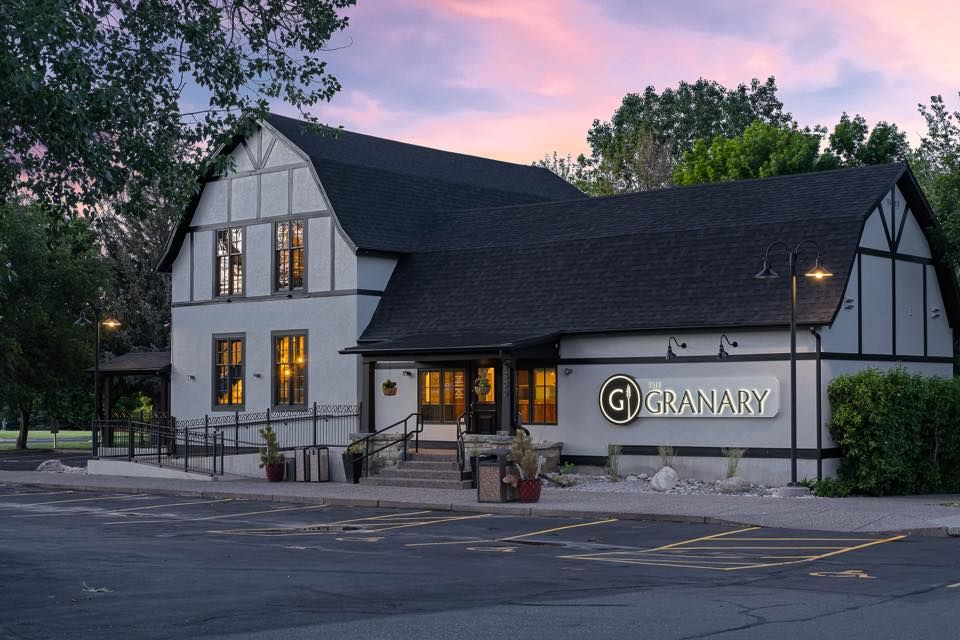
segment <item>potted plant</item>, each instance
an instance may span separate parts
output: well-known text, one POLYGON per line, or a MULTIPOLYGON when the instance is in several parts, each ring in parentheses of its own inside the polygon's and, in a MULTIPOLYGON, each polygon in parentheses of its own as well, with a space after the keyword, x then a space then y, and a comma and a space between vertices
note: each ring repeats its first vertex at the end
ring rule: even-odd
POLYGON ((358 484, 362 473, 362 459, 364 452, 364 445, 359 442, 354 442, 347 447, 342 456, 346 481, 358 484))
POLYGON ((478 398, 482 398, 486 396, 489 392, 491 388, 489 380, 485 377, 478 377, 474 382, 474 391, 478 398))
POLYGON ((503 480, 516 485, 519 501, 527 503, 534 503, 539 501, 542 486, 540 476, 543 461, 542 457, 538 456, 534 448, 531 436, 523 431, 518 430, 511 445, 508 460, 512 463, 518 472, 516 476, 511 475, 503 480))
POLYGON ((382 384, 382 391, 384 396, 393 396, 397 395, 397 383, 387 378, 382 384))
POLYGON ((259 449, 259 466, 265 469, 268 481, 275 482, 284 480, 285 464, 285 456, 279 451, 276 434, 270 425, 266 427, 260 429, 260 434, 264 441, 265 446, 259 449))

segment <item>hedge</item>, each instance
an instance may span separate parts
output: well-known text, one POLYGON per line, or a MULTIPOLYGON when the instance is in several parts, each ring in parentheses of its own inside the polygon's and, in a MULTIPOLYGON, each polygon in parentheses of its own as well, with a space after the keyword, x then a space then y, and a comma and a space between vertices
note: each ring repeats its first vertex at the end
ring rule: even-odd
POLYGON ((872 369, 834 379, 827 390, 833 413, 829 431, 843 453, 839 476, 847 491, 868 495, 895 495, 899 494, 960 491, 960 379, 929 377, 911 374, 899 367, 885 372, 872 369))

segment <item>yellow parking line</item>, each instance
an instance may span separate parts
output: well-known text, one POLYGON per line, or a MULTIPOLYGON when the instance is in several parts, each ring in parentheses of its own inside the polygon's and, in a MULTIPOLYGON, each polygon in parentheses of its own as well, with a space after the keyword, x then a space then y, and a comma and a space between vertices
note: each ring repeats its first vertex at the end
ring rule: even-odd
POLYGON ((791 564, 798 564, 804 562, 810 562, 823 559, 885 543, 897 541, 909 537, 905 534, 899 535, 883 539, 879 539, 873 540, 864 544, 848 547, 811 557, 805 560, 795 560, 786 562, 751 565, 743 568, 756 568, 776 566, 783 566, 791 564))
POLYGON ((15 506, 34 506, 54 504, 60 504, 81 502, 101 500, 106 500, 130 498, 139 498, 148 497, 147 494, 122 494, 124 495, 104 496, 65 500, 60 500, 30 503, 6 503, 15 506))
POLYGON ((107 525, 143 524, 151 523, 188 522, 203 521, 273 513, 282 512, 304 510, 311 510, 328 507, 322 504, 300 507, 295 507, 263 510, 259 511, 201 517, 189 518, 164 519, 146 520, 129 520, 103 523, 107 525))
MULTIPOLYGON (((71 494, 76 492, 70 490, 66 490, 62 491, 36 492, 26 491, 4 494, 0 494, 0 497, 7 497, 27 495, 44 495, 67 494, 71 494)), ((19 504, 12 502, 8 504, 19 504)))
POLYGON ((503 542, 508 541, 517 540, 538 535, 543 535, 554 532, 576 528, 610 523, 617 522, 617 519, 606 519, 604 520, 574 524, 518 535, 498 539, 497 541, 503 542))
POLYGON ((776 550, 821 549, 825 549, 844 550, 850 547, 826 546, 732 546, 702 547, 682 547, 683 550, 776 550))
POLYGON ((696 538, 658 547, 651 550, 656 551, 687 545, 698 542, 715 539, 760 529, 761 527, 754 526, 735 530, 696 538))

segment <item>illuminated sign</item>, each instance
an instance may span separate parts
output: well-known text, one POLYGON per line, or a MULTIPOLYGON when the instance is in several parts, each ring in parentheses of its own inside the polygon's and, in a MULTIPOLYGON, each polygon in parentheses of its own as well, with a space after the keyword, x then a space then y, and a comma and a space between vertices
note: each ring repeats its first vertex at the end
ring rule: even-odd
POLYGON ((601 412, 607 420, 614 424, 625 425, 639 417, 736 418, 771 418, 779 414, 779 381, 772 377, 729 378, 717 379, 666 379, 639 381, 629 375, 617 374, 607 379, 601 387, 599 401, 601 412))

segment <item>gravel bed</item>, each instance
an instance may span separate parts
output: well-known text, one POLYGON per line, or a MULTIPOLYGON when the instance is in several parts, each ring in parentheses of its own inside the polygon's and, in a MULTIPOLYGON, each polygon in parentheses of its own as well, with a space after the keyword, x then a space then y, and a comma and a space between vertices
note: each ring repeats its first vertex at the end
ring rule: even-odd
MULTIPOLYGON (((664 491, 656 491, 651 487, 648 479, 633 475, 621 478, 616 482, 611 482, 606 475, 593 475, 572 473, 561 476, 557 474, 548 474, 552 479, 574 483, 564 489, 571 491, 601 493, 655 493, 679 495, 733 495, 767 497, 774 497, 774 488, 761 485, 751 485, 748 490, 733 494, 723 494, 717 490, 715 482, 687 479, 678 481, 674 488, 664 491)), ((546 486, 554 487, 552 483, 546 486)))

